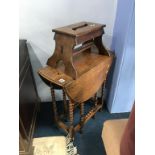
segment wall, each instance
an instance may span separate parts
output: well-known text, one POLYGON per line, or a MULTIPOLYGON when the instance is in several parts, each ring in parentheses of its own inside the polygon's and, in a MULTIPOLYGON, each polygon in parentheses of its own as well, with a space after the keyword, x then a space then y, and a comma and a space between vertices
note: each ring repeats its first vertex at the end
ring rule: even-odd
POLYGON ((135 35, 135 19, 134 8, 135 4, 134 0, 125 0, 127 1, 122 0, 118 0, 118 2, 116 18, 114 29, 112 45, 112 48, 115 52, 116 57, 116 61, 114 70, 113 74, 112 83, 109 96, 108 103, 108 108, 111 113, 128 112, 130 111, 134 101, 135 97, 135 73, 134 75, 135 69, 135 35))
MULTIPOLYGON (((90 0, 79 0, 75 1, 71 0, 19 0, 20 8, 20 14, 19 23, 20 29, 19 38, 23 38, 28 40, 28 46, 29 50, 36 82, 39 95, 42 101, 48 101, 51 99, 49 89, 41 80, 38 76, 37 73, 38 68, 46 65, 47 58, 51 56, 54 50, 55 42, 54 44, 52 29, 58 27, 67 25, 75 22, 84 21, 89 21, 101 23, 108 25, 105 30, 105 34, 103 38, 103 41, 107 48, 111 46, 111 45, 115 15, 117 3, 117 0, 95 0, 90 2, 90 0)), ((57 91, 56 96, 57 100, 61 99, 61 93, 57 91)))

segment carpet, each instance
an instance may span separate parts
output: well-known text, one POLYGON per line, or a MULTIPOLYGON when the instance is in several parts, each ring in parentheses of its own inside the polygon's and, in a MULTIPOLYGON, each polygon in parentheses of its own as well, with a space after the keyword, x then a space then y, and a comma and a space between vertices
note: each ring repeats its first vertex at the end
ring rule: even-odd
MULTIPOLYGON (((97 112, 96 116, 95 114, 95 119, 90 119, 85 125, 83 129, 83 134, 77 133, 76 133, 74 142, 74 146, 77 146, 77 153, 81 155, 106 155, 103 142, 101 137, 103 125, 104 121, 112 119, 127 118, 129 117, 129 113, 110 114, 107 109, 106 106, 102 112, 97 112)), ((41 103, 40 112, 37 117, 36 128, 34 134, 35 138, 39 137, 58 136, 66 136, 66 135, 62 129, 58 128, 57 127, 54 122, 53 116, 51 103, 49 102, 45 102, 47 103, 41 103)), ((75 116, 74 123, 76 124, 79 120, 79 110, 77 107, 75 111, 74 110, 75 116)), ((58 103, 57 101, 58 108, 58 112, 60 113, 64 110, 62 110, 63 105, 61 101, 59 101, 58 103)), ((90 108, 92 103, 90 102, 89 102, 85 104, 85 114, 90 108)))

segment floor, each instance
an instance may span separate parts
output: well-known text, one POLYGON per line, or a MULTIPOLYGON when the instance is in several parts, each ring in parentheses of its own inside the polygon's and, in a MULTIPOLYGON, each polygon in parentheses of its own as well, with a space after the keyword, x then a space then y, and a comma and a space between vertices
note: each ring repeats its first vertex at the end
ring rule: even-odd
MULTIPOLYGON (((103 143, 101 138, 101 134, 103 126, 103 124, 105 120, 123 118, 127 118, 129 117, 129 113, 111 114, 108 112, 106 108, 104 108, 102 112, 97 112, 96 116, 95 114, 95 119, 90 119, 85 125, 83 129, 83 134, 77 133, 76 132, 75 138, 74 145, 77 146, 78 152, 80 155, 106 155, 103 143)), ((48 103, 41 103, 40 113, 38 114, 36 128, 34 135, 34 137, 40 137, 65 135, 64 131, 62 129, 58 129, 54 123, 53 118, 52 110, 51 107, 51 103, 47 102, 48 103)), ((76 108, 75 113, 75 124, 79 119, 79 110, 80 109, 76 108)), ((87 102, 85 105, 85 112, 87 112, 92 105, 92 103, 91 102, 87 102)), ((62 109, 62 102, 58 101, 60 102, 57 102, 59 113, 61 113, 62 109)))

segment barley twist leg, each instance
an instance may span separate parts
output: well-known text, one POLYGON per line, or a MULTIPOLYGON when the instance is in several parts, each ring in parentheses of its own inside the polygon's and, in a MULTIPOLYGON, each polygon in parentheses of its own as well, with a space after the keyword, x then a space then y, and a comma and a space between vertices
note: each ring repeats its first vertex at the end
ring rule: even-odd
POLYGON ((67 119, 67 108, 68 110, 67 105, 66 94, 64 90, 62 90, 63 92, 63 97, 64 109, 64 114, 66 121, 67 119))
POLYGON ((55 97, 55 92, 53 87, 51 83, 51 90, 52 102, 52 106, 54 115, 54 119, 57 124, 58 119, 57 110, 57 109, 55 97))
POLYGON ((74 105, 73 101, 70 100, 69 103, 69 134, 72 139, 74 135, 74 130, 73 121, 74 117, 73 113, 74 109, 74 105))
POLYGON ((80 123, 81 125, 80 132, 82 135, 82 130, 84 118, 84 103, 83 101, 80 105, 80 123))

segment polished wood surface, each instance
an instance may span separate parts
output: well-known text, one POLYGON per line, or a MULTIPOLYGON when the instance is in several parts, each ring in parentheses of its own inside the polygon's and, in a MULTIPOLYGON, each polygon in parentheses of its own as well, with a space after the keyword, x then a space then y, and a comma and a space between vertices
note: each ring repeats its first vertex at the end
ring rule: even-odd
POLYGON ((71 99, 75 102, 83 102, 87 100, 91 97, 98 91, 102 84, 106 79, 107 74, 109 70, 110 64, 112 61, 113 60, 109 57, 107 58, 109 58, 106 63, 103 61, 99 64, 92 68, 86 73, 81 75, 77 80, 74 80, 67 84, 66 84, 64 88, 66 92, 70 99, 71 99))
POLYGON ((42 78, 48 80, 49 82, 50 80, 49 84, 51 83, 50 82, 56 84, 57 85, 61 87, 64 87, 65 84, 68 83, 73 80, 72 77, 69 76, 64 73, 63 72, 51 67, 47 66, 44 68, 42 68, 38 70, 38 73, 42 78), (61 82, 60 79, 64 79, 64 82, 61 82))

